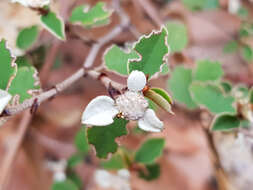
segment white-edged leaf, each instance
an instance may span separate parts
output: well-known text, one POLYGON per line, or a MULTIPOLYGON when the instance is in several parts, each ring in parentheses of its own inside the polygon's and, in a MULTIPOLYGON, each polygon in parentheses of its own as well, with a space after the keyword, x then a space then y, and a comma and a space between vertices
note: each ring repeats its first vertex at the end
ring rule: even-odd
POLYGON ((43 25, 47 30, 59 39, 61 40, 65 40, 65 26, 64 21, 53 12, 51 11, 50 11, 46 14, 41 16, 41 18, 40 18, 43 25))

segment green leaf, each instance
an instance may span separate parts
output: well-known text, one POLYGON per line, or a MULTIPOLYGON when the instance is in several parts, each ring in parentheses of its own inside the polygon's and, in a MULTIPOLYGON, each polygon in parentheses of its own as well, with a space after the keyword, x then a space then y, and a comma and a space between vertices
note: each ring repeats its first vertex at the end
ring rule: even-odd
POLYGON ((160 93, 163 91, 159 91, 161 89, 158 89, 156 90, 160 92, 158 94, 158 92, 151 90, 153 89, 150 89, 144 92, 144 96, 151 100, 157 105, 166 111, 172 114, 173 114, 172 110, 171 109, 171 98, 165 96, 167 95, 163 94, 163 96, 159 94, 160 93), (168 100, 169 98, 169 102, 168 100), (166 97, 163 97, 164 96, 166 97))
POLYGON ((194 83, 190 86, 190 90, 192 94, 192 96, 196 103, 199 103, 197 104, 202 105, 209 109, 212 113, 216 113, 216 114, 225 112, 228 113, 235 113, 236 111, 232 104, 234 103, 234 98, 231 96, 225 96, 222 92, 222 91, 218 86, 210 84, 204 84, 194 83))
POLYGON ((80 163, 84 161, 84 154, 77 153, 77 154, 72 155, 67 161, 67 165, 69 168, 73 168, 74 167, 80 163))
POLYGON ((67 180, 60 182, 55 182, 52 186, 52 190, 79 190, 78 186, 73 182, 71 180, 67 179, 67 180))
POLYGON ((6 41, 2 39, 0 42, 0 89, 4 90, 8 89, 8 88, 15 76, 17 72, 17 66, 15 62, 15 57, 12 56, 10 51, 7 47, 7 45, 6 41))
POLYGON ((221 81, 221 86, 226 93, 227 93, 231 92, 232 88, 232 87, 231 83, 227 82, 228 81, 223 81, 222 83, 221 81))
POLYGON ((57 15, 53 12, 50 11, 48 14, 40 16, 42 17, 40 18, 42 23, 46 29, 59 39, 61 40, 65 40, 65 27, 64 22, 61 18, 57 17, 57 15))
POLYGON ((113 124, 106 126, 100 127, 102 126, 95 126, 91 128, 88 129, 88 134, 87 132, 88 138, 88 142, 94 146, 96 150, 96 153, 99 158, 105 158, 107 157, 109 153, 115 153, 117 150, 118 145, 115 141, 116 138, 127 134, 127 132, 126 125, 128 121, 124 120, 125 119, 116 118, 113 124))
POLYGON ((106 67, 109 71, 113 71, 120 74, 124 75, 128 75, 128 70, 127 72, 128 64, 128 60, 131 59, 138 59, 139 57, 137 53, 137 52, 129 50, 129 52, 125 51, 117 46, 115 45, 113 45, 105 51, 104 58, 104 62, 106 67))
POLYGON ((171 21, 167 23, 166 26, 168 33, 168 45, 169 43, 170 50, 173 54, 175 52, 179 52, 181 51, 187 46, 188 40, 187 29, 185 25, 181 23, 177 22, 173 22, 171 21))
POLYGON ((135 157, 135 161, 140 163, 147 164, 153 164, 157 158, 161 156, 162 154, 163 149, 165 145, 165 140, 161 138, 152 138, 154 139, 149 139, 145 142, 142 145, 136 153, 135 157))
POLYGON ((86 131, 84 127, 82 127, 77 133, 75 137, 75 145, 78 151, 82 153, 87 153, 89 149, 89 145, 86 137, 86 131))
POLYGON ((155 164, 150 165, 146 165, 147 173, 141 170, 139 172, 139 177, 144 179, 148 181, 154 180, 158 178, 160 175, 160 165, 155 163, 155 164))
POLYGON ((212 125, 212 130, 215 131, 226 131, 231 129, 238 128, 240 125, 240 121, 238 117, 233 115, 226 114, 222 114, 222 115, 217 116, 214 121, 212 125))
POLYGON ((68 173, 68 175, 67 179, 72 181, 79 189, 82 189, 83 185, 82 179, 81 179, 79 175, 77 175, 74 171, 70 171, 72 172, 68 173))
POLYGON ((189 87, 192 82, 192 71, 191 69, 187 69, 181 66, 177 66, 172 73, 171 77, 169 81, 169 89, 171 90, 173 98, 180 102, 185 104, 188 108, 193 109, 197 107, 197 106, 192 99, 190 95, 189 88, 189 87))
POLYGON ((242 55, 246 62, 247 61, 252 61, 253 59, 253 52, 252 48, 246 45, 242 48, 242 55))
POLYGON ((112 12, 111 10, 106 9, 106 4, 103 2, 98 2, 95 6, 90 9, 88 5, 82 5, 75 8, 72 12, 72 14, 70 18, 70 22, 74 23, 79 22, 84 26, 87 27, 91 27, 104 25, 109 23, 110 22, 109 17, 111 16, 112 12))
POLYGON ((238 45, 237 41, 233 40, 229 41, 229 42, 225 44, 223 51, 225 53, 233 53, 238 49, 238 45))
POLYGON ((109 170, 118 170, 124 168, 125 168, 125 164, 123 159, 122 158, 120 154, 114 154, 111 158, 110 160, 106 161, 102 161, 101 164, 104 169, 109 170))
POLYGON ((17 39, 16 44, 18 48, 23 49, 25 50, 30 48, 34 43, 37 39, 38 35, 38 27, 36 26, 30 26, 32 27, 28 27, 21 30, 18 35, 17 39))
POLYGON ((29 62, 26 58, 22 57, 19 57, 16 62, 18 66, 18 71, 15 78, 13 80, 8 90, 9 93, 14 97, 15 101, 15 102, 20 103, 25 102, 23 101, 32 97, 37 93, 40 88, 38 75, 37 71, 29 62))
POLYGON ((155 92, 161 96, 166 100, 167 100, 168 103, 173 104, 173 100, 172 99, 168 93, 169 92, 167 92, 164 90, 160 88, 151 88, 151 90, 155 92))
POLYGON ((204 61, 198 61, 197 64, 196 73, 195 71, 194 79, 200 81, 204 82, 209 81, 213 81, 218 80, 222 77, 224 73, 220 63, 218 62, 213 62, 206 60, 202 60, 204 61))
POLYGON ((162 65, 166 63, 167 59, 167 56, 169 52, 169 48, 167 44, 166 43, 167 36, 167 32, 166 28, 162 27, 161 31, 156 32, 152 32, 149 36, 142 36, 139 40, 134 46, 133 49, 139 53, 140 59, 135 59, 129 60, 129 73, 130 73, 134 70, 138 70, 144 72, 144 73, 150 75, 150 79, 155 73, 160 72, 162 65))

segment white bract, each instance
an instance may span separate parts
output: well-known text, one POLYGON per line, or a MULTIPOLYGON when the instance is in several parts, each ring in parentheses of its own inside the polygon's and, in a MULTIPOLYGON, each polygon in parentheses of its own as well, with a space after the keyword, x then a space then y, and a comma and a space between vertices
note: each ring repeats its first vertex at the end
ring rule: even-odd
POLYGON ((127 81, 128 89, 124 94, 120 95, 114 100, 107 96, 99 96, 93 99, 88 105, 84 111, 82 117, 82 123, 84 124, 98 126, 105 126, 113 123, 113 119, 116 115, 120 114, 124 118, 128 120, 137 120, 140 128, 146 131, 157 132, 162 131, 163 127, 163 123, 158 119, 153 110, 148 108, 148 102, 145 98, 142 93, 142 89, 146 86, 146 78, 143 72, 137 71, 133 71, 129 76, 127 81))
POLYGON ((0 89, 0 115, 2 113, 4 109, 8 104, 12 97, 9 93, 5 91, 0 89))
POLYGON ((41 8, 50 4, 50 0, 12 0, 13 4, 14 3, 16 2, 21 4, 26 7, 39 8, 41 8))

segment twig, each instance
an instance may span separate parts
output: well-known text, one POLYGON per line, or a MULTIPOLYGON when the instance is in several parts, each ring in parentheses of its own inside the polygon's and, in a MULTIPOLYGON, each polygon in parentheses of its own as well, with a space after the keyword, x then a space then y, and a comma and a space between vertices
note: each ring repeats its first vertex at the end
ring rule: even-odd
POLYGON ((48 78, 48 74, 53 64, 54 64, 55 58, 59 49, 61 43, 60 42, 55 40, 52 45, 45 59, 45 61, 42 68, 40 72, 40 80, 42 85, 47 83, 48 78))
POLYGON ((12 146, 7 150, 9 150, 6 155, 2 163, 1 174, 0 185, 0 189, 2 190, 6 189, 6 187, 8 184, 8 180, 10 173, 11 169, 13 165, 14 158, 16 158, 17 153, 25 135, 25 133, 27 129, 32 118, 32 114, 31 116, 28 110, 24 113, 24 114, 21 121, 15 138, 13 138, 13 141, 15 141, 10 144, 14 146, 12 146))
POLYGON ((56 139, 48 137, 48 136, 42 134, 35 129, 32 129, 28 132, 36 139, 36 143, 41 144, 39 145, 45 148, 46 148, 47 152, 51 153, 52 154, 58 158, 67 158, 77 150, 75 148, 72 143, 71 145, 70 143, 62 142, 56 139))
POLYGON ((118 14, 120 17, 120 24, 116 26, 113 30, 103 37, 97 40, 97 43, 94 44, 91 49, 89 54, 84 63, 84 67, 87 68, 91 67, 92 66, 97 55, 102 46, 109 42, 121 33, 124 29, 130 25, 130 21, 128 17, 122 9, 120 8, 118 0, 114 0, 113 3, 115 10, 118 14))
POLYGON ((153 6, 149 0, 133 0, 131 1, 136 1, 136 3, 138 3, 146 13, 154 22, 159 28, 163 23, 162 19, 159 17, 159 13, 157 11, 153 6))
POLYGON ((16 106, 10 107, 5 109, 9 116, 11 116, 21 112, 26 109, 31 108, 35 100, 37 100, 38 105, 39 105, 43 102, 53 97, 61 92, 73 84, 81 78, 86 75, 94 79, 99 80, 103 83, 106 88, 108 88, 110 83, 114 88, 115 88, 120 90, 124 88, 124 85, 121 84, 114 81, 113 81, 105 75, 93 70, 92 70, 85 72, 84 68, 79 69, 79 70, 69 77, 62 82, 58 84, 53 88, 39 95, 29 99, 23 102, 23 103, 16 106))

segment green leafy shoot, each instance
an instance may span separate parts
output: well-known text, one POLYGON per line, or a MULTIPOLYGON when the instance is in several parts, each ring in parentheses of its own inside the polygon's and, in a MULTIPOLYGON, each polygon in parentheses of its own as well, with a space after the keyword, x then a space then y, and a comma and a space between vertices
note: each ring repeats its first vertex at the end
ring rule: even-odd
POLYGON ((150 78, 155 74, 161 71, 161 67, 167 62, 167 57, 169 52, 169 48, 167 42, 167 31, 165 27, 162 27, 160 31, 153 31, 150 35, 146 36, 146 35, 142 36, 139 40, 134 46, 133 49, 139 54, 140 58, 136 59, 129 59, 129 73, 130 73, 134 70, 138 70, 150 76, 150 78))
POLYGON ((193 98, 196 103, 205 107, 211 112, 216 114, 221 113, 230 113, 235 114, 236 110, 233 106, 233 104, 235 100, 232 96, 227 96, 223 94, 222 89, 218 86, 211 84, 206 84, 194 83, 190 86, 190 90, 193 98))
POLYGON ((130 50, 125 51, 117 46, 115 45, 113 45, 105 51, 104 58, 104 63, 106 68, 110 71, 116 72, 117 74, 124 75, 128 75, 128 70, 127 72, 128 64, 128 60, 131 59, 138 59, 139 57, 137 53, 133 50, 128 49, 130 50))
POLYGON ((82 5, 75 8, 72 12, 72 14, 70 18, 70 22, 75 23, 80 23, 85 27, 95 27, 108 24, 109 22, 110 24, 110 19, 109 19, 113 11, 106 8, 106 4, 103 2, 99 2, 93 7, 91 8, 90 9, 88 5, 82 5))
POLYGON ((165 145, 165 140, 161 138, 152 138, 154 139, 149 139, 145 142, 142 145, 137 151, 135 157, 135 161, 140 163, 147 164, 153 164, 157 158, 161 156, 162 154, 163 149, 165 145))
POLYGON ((5 90, 7 90, 9 87, 17 72, 17 66, 15 62, 15 57, 11 55, 11 51, 7 48, 7 43, 6 41, 2 39, 0 42, 0 89, 5 90))
POLYGON ((32 27, 28 27, 21 30, 18 35, 16 42, 17 47, 21 49, 26 50, 30 48, 34 43, 37 39, 38 35, 38 27, 36 26, 30 26, 32 27))
POLYGON ((45 15, 42 15, 40 19, 44 27, 51 33, 56 37, 61 40, 65 40, 65 28, 64 21, 53 12, 51 11, 49 11, 49 13, 45 15))
POLYGON ((114 153, 117 151, 118 145, 115 141, 116 138, 127 134, 127 130, 126 127, 127 121, 123 119, 117 118, 116 117, 113 124, 106 126, 103 127, 99 126, 94 126, 88 129, 87 134, 88 138, 88 142, 94 146, 96 150, 96 153, 99 158, 107 158, 108 154, 110 153, 114 153))
POLYGON ((181 51, 186 47, 188 42, 188 38, 187 29, 185 25, 179 22, 173 22, 171 21, 167 23, 166 26, 168 33, 168 42, 170 49, 170 50, 173 54, 175 52, 179 52, 181 51))
POLYGON ((238 128, 240 125, 240 121, 238 117, 233 115, 225 114, 221 114, 223 115, 218 115, 214 120, 214 121, 212 125, 212 130, 215 131, 225 131, 230 130, 236 128, 238 128))
POLYGON ((197 62, 197 66, 194 77, 195 80, 204 82, 209 81, 213 81, 218 80, 222 77, 224 73, 220 63, 218 62, 213 62, 206 60, 202 60, 204 61, 199 61, 197 62))
POLYGON ((197 106, 193 100, 192 99, 190 93, 189 88, 192 82, 192 71, 191 69, 187 69, 181 66, 177 66, 172 73, 171 77, 169 80, 169 88, 172 93, 173 98, 182 103, 186 105, 189 109, 193 109, 197 107, 197 106))
POLYGON ((19 57, 16 62, 18 66, 18 71, 9 88, 8 91, 13 97, 15 103, 21 103, 37 94, 39 94, 38 93, 40 89, 40 83, 37 70, 33 67, 25 57, 19 57))

